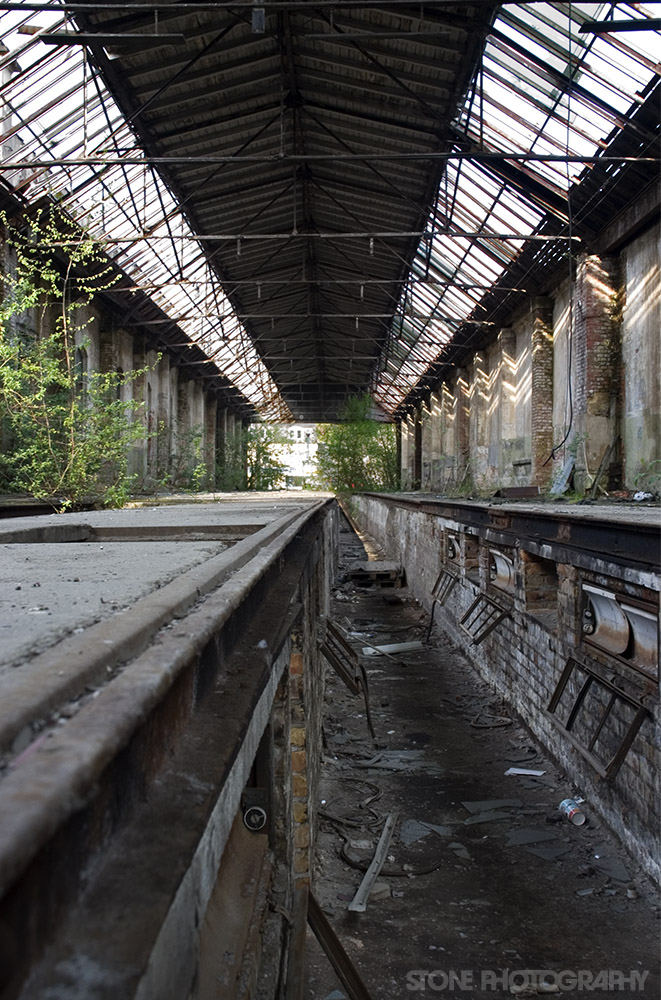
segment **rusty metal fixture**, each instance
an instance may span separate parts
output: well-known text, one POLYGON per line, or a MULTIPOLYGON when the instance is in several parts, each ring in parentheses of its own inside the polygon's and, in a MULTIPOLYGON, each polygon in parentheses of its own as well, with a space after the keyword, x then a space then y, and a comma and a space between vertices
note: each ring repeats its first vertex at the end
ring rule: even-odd
POLYGON ((629 693, 612 679, 603 676, 589 665, 570 656, 559 679, 547 709, 548 716, 564 734, 566 738, 585 758, 602 778, 609 780, 614 778, 625 758, 641 726, 650 716, 650 712, 640 695, 629 693), (618 711, 611 717, 612 710, 623 705, 629 706, 631 717, 628 727, 621 731, 618 724, 618 711), (572 731, 580 713, 583 724, 588 726, 588 732, 579 734, 572 731), (591 694, 596 694, 599 699, 597 711, 594 702, 583 712, 591 694), (564 722, 560 717, 561 704, 569 711, 564 722), (612 739, 602 743, 598 740, 608 732, 612 739), (573 676, 575 686, 573 690, 569 683, 573 676), (570 696, 562 700, 566 689, 570 696))
POLYGON ((513 594, 515 589, 515 574, 514 565, 511 559, 495 549, 490 549, 489 581, 491 585, 508 593, 513 594))
POLYGON ((509 614, 508 610, 500 606, 485 594, 479 594, 468 610, 459 621, 459 626, 471 639, 476 645, 482 642, 509 614))
POLYGON ((243 821, 246 828, 252 832, 258 832, 266 827, 267 819, 267 813, 261 806, 251 805, 243 812, 243 821))
POLYGON ((614 594, 583 585, 584 607, 582 622, 583 634, 593 644, 610 653, 621 655, 626 651, 630 641, 631 630, 629 620, 618 603, 614 594))
POLYGON ((658 642, 659 620, 657 615, 643 609, 622 603, 621 607, 629 622, 631 630, 630 642, 626 655, 636 664, 644 668, 654 670, 658 667, 658 642))

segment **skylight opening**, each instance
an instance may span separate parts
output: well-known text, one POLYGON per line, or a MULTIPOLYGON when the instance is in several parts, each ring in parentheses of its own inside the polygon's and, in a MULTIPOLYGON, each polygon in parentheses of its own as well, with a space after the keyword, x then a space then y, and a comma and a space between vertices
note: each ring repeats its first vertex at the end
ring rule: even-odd
MULTIPOLYGON (((83 165, 39 167, 1 175, 18 186, 19 193, 32 199, 45 194, 57 199, 138 285, 148 286, 151 299, 195 342, 205 345, 220 370, 266 418, 286 420, 292 416, 238 320, 221 322, 213 310, 201 307, 198 289, 211 287, 219 311, 229 318, 232 308, 175 201, 156 172, 140 166, 115 164, 95 167, 83 165)), ((75 159, 87 156, 143 155, 120 111, 99 77, 95 77, 82 48, 52 48, 39 41, 39 34, 21 34, 18 29, 36 25, 45 30, 64 29, 69 22, 59 12, 40 10, 38 14, 11 11, 0 15, 0 33, 9 52, 2 59, 6 79, 0 91, 0 116, 3 126, 2 161, 75 159)))
MULTIPOLYGON (((508 4, 502 8, 483 52, 482 68, 456 120, 457 129, 486 152, 531 153, 542 156, 592 157, 604 148, 615 127, 621 126, 658 70, 658 32, 602 35, 579 33, 579 27, 589 20, 639 18, 658 16, 658 4, 550 3, 508 4)), ((491 231, 492 236, 471 242, 434 235, 432 259, 441 259, 444 280, 452 276, 457 283, 495 284, 546 217, 534 200, 505 185, 496 167, 487 162, 477 163, 449 161, 435 213, 442 217, 448 211, 446 192, 456 188, 452 218, 448 220, 449 231, 491 231), (498 238, 498 231, 512 238, 498 238)), ((514 161, 521 176, 539 180, 553 197, 564 196, 586 169, 584 162, 530 160, 514 161)), ((447 316, 453 309, 464 321, 473 318, 481 296, 449 287, 436 294, 436 311, 447 316)), ((416 385, 401 370, 396 380, 390 370, 388 384, 376 383, 382 405, 396 409, 416 385)), ((439 345, 448 344, 457 328, 434 321, 434 332, 439 345)), ((422 244, 413 270, 421 274, 427 246, 422 244)), ((441 345, 435 362, 443 355, 441 345)), ((412 293, 420 295, 420 285, 412 293)))

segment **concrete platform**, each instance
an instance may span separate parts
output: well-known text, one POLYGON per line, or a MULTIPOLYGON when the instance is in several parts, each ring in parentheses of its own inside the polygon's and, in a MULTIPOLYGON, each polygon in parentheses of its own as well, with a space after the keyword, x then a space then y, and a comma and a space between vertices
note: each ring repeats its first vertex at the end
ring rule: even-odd
POLYGON ((594 501, 581 501, 574 503, 550 500, 546 502, 526 500, 515 501, 496 498, 480 500, 450 498, 440 494, 417 492, 403 492, 395 494, 376 494, 395 500, 413 501, 419 504, 429 503, 453 505, 464 508, 497 508, 503 512, 515 514, 529 514, 582 520, 603 520, 621 524, 661 526, 661 503, 645 501, 639 503, 614 501, 610 503, 594 501))
MULTIPOLYGON (((140 996, 174 1000, 189 994, 203 949, 205 966, 212 968, 218 916, 210 912, 204 945, 200 943, 200 928, 230 832, 240 823, 243 790, 256 781, 256 757, 295 648, 311 674, 318 670, 317 619, 327 604, 336 513, 327 496, 305 494, 236 496, 207 504, 160 505, 122 511, 13 518, 0 525, 0 572, 2 580, 0 699, 0 997, 29 999, 54 996, 107 1000, 140 996), (167 944, 171 926, 177 926, 177 949, 167 944)), ((260 775, 275 767, 276 747, 282 775, 261 781, 272 825, 291 826, 293 795, 283 790, 291 782, 290 725, 302 732, 316 705, 290 696, 278 713, 278 741, 260 759, 260 775), (283 791, 271 811, 271 789, 283 791)), ((290 892, 294 864, 308 868, 304 847, 292 854, 284 840, 273 869, 285 893, 290 892)), ((267 865, 264 884, 250 902, 235 901, 245 928, 262 918, 269 888, 267 865)), ((306 815, 316 782, 304 767, 305 792, 296 808, 306 815)), ((259 970, 259 950, 250 954, 259 970)))
POLYGON ((215 558, 236 543, 290 512, 301 511, 316 501, 317 495, 307 494, 303 497, 241 494, 210 503, 170 503, 117 511, 56 514, 0 521, 0 676, 66 637, 133 607, 136 601, 159 590, 195 567, 222 565, 215 558))

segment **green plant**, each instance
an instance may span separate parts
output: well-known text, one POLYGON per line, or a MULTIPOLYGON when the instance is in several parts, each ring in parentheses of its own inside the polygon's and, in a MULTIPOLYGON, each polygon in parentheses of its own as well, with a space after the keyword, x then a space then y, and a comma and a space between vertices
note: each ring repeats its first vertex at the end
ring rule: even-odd
POLYGON ((63 510, 83 501, 105 506, 121 505, 129 496, 133 481, 127 466, 130 445, 145 438, 145 426, 136 418, 141 402, 122 399, 122 389, 145 372, 103 372, 88 370, 82 362, 89 342, 84 332, 90 319, 84 318, 94 296, 114 283, 110 265, 95 245, 54 207, 40 211, 20 229, 9 224, 3 215, 0 221, 5 231, 6 261, 0 308, 0 416, 3 426, 2 475, 6 489, 24 491, 38 498, 54 498, 63 510))
POLYGON ((221 491, 229 492, 246 488, 245 434, 242 430, 234 434, 229 435, 225 441, 216 468, 216 483, 221 491))
POLYGON ((638 466, 638 469, 633 479, 634 490, 649 493, 656 495, 661 494, 661 460, 657 459, 646 461, 641 459, 638 466))
POLYGON ((287 467, 281 457, 282 448, 288 444, 288 439, 280 428, 258 423, 250 425, 245 432, 245 452, 247 464, 247 489, 252 490, 265 490, 276 489, 283 486, 287 467))
POLYGON ((363 490, 394 490, 399 488, 399 474, 397 456, 396 433, 393 425, 377 422, 368 416, 373 403, 368 395, 350 398, 343 410, 340 423, 321 425, 316 432, 319 444, 317 463, 319 479, 322 485, 342 495, 363 490))
POLYGON ((170 458, 170 470, 164 477, 165 482, 169 485, 175 486, 187 491, 198 492, 207 485, 208 472, 203 453, 203 429, 199 424, 192 428, 176 434, 172 454, 170 458))

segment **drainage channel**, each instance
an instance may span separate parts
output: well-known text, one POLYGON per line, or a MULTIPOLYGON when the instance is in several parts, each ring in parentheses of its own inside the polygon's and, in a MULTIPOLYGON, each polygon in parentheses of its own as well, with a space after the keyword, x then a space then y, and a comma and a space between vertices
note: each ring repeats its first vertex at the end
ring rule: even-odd
MULTIPOLYGON (((412 994, 467 996, 478 998, 556 994, 603 998, 659 995, 658 896, 649 878, 601 819, 595 803, 532 734, 514 709, 479 675, 448 630, 439 623, 427 638, 429 616, 407 588, 358 587, 351 569, 357 555, 355 539, 341 533, 345 546, 330 613, 367 671, 374 739, 367 728, 363 701, 331 670, 327 683, 320 821, 313 885, 316 898, 336 932, 348 959, 374 999, 399 1000, 412 994), (382 868, 372 885, 364 912, 356 912, 354 901, 386 827, 394 816, 394 829, 382 868), (579 797, 586 822, 575 826, 558 807, 564 799, 579 797)), ((352 996, 310 931, 306 943, 306 1000, 343 1000, 352 996)))

